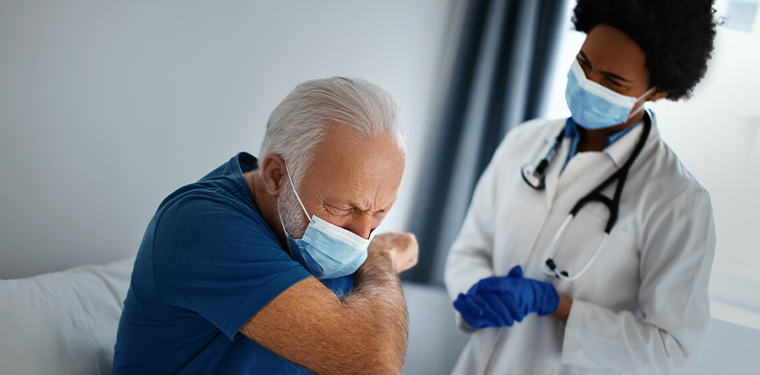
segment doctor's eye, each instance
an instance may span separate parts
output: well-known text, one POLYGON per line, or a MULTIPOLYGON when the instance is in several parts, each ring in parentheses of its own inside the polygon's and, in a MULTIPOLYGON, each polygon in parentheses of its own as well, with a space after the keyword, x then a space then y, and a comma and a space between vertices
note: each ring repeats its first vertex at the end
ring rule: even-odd
POLYGON ((581 57, 582 56, 577 56, 576 58, 580 66, 586 75, 588 75, 588 73, 591 69, 591 66, 589 62, 581 57))
POLYGON ((616 88, 621 88, 625 87, 623 85, 612 78, 607 78, 606 81, 612 86, 616 88))

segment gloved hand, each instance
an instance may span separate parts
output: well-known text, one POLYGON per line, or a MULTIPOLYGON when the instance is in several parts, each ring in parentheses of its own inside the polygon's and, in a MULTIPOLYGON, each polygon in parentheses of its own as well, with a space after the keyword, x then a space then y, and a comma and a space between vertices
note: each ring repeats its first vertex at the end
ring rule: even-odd
POLYGON ((559 306, 559 296, 552 284, 528 278, 523 277, 522 269, 519 265, 512 268, 507 276, 497 276, 486 278, 481 280, 468 290, 467 294, 460 293, 454 304, 455 309, 459 311, 465 321, 472 327, 477 329, 491 327, 512 326, 515 321, 521 322, 527 314, 534 312, 541 316, 553 313, 559 306))

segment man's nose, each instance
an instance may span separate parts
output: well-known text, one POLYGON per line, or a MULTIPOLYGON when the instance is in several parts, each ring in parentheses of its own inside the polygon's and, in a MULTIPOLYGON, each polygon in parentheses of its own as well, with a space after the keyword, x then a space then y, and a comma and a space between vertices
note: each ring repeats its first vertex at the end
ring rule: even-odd
POLYGON ((370 215, 362 214, 354 217, 344 228, 361 237, 365 239, 368 239, 372 231, 372 218, 370 215))

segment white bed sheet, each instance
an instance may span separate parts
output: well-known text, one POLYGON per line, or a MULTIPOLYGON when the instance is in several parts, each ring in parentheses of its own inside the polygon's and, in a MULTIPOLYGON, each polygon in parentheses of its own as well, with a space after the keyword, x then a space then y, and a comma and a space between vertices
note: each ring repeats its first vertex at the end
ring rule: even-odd
POLYGON ((65 271, 50 273, 28 278, 11 280, 0 280, 0 373, 12 375, 19 374, 82 374, 110 374, 117 328, 129 284, 134 262, 133 257, 99 266, 80 266, 65 271))

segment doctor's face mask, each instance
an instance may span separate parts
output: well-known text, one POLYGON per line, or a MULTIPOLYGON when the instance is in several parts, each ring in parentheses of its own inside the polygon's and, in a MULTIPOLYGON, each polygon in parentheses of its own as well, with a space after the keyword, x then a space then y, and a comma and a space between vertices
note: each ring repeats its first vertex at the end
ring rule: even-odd
MULTIPOLYGON (((347 230, 330 223, 314 215, 310 217, 310 221, 304 232, 302 222, 299 218, 300 213, 287 192, 282 194, 278 200, 278 209, 282 226, 287 237, 288 245, 291 255, 318 279, 331 279, 351 275, 363 264, 367 257, 367 250, 371 239, 365 239, 347 230), (302 234, 300 239, 293 238, 288 232, 288 226, 297 233, 292 233, 296 236, 302 234)), ((288 182, 297 201, 304 213, 309 217, 308 213, 299 196, 286 169, 288 176, 288 182)))
POLYGON ((574 120, 579 126, 590 130, 601 129, 621 124, 626 122, 644 109, 643 103, 633 112, 635 105, 645 99, 654 91, 654 86, 638 98, 626 96, 615 92, 599 84, 588 79, 578 61, 575 58, 568 74, 568 80, 565 94, 568 107, 574 120))

